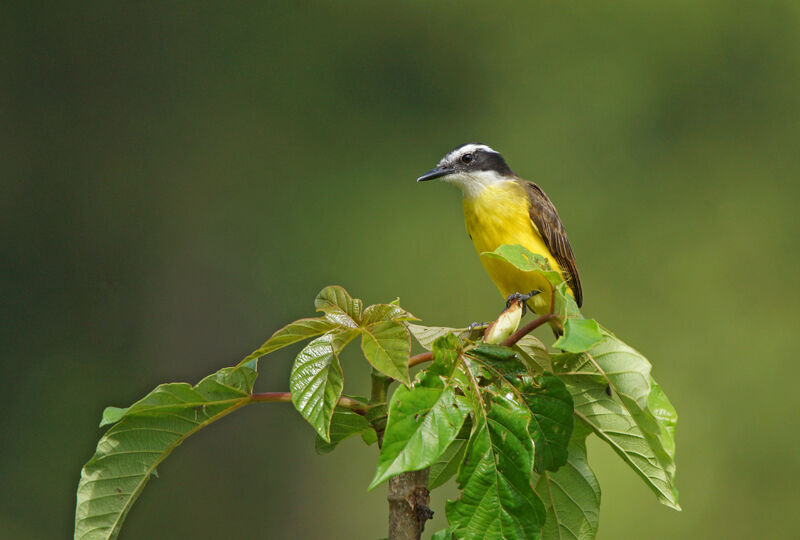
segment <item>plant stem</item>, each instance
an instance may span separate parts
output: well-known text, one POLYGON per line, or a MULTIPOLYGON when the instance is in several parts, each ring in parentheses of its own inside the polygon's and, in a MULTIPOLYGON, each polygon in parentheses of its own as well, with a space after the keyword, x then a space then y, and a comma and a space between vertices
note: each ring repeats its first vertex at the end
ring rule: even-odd
POLYGON ((356 413, 362 415, 366 414, 367 410, 369 409, 369 405, 358 400, 349 397, 341 396, 338 401, 337 406, 347 408, 356 413))
POLYGON ((251 395, 251 401, 256 402, 291 402, 291 394, 288 392, 266 392, 262 393, 255 393, 251 395))
MULTIPOLYGON (((387 499, 389 503, 389 529, 388 540, 420 540, 425 521, 433 516, 433 512, 429 509, 429 492, 427 488, 429 469, 418 471, 406 472, 390 478, 387 499)), ((369 405, 373 407, 387 404, 388 390, 393 379, 384 375, 373 368, 371 375, 371 396, 369 405)), ((382 448, 385 422, 380 424, 372 423, 378 436, 378 445, 382 448)), ((416 363, 425 362, 424 358, 418 359, 416 363)), ((432 359, 432 354, 427 352, 428 360, 432 359)), ((417 357, 427 356, 424 354, 417 357)))
POLYGON ((433 517, 433 512, 429 507, 430 499, 427 487, 429 472, 429 468, 422 470, 402 473, 389 479, 389 483, 387 499, 389 503, 389 523, 388 540, 420 540, 425 522, 433 517))
POLYGON ((388 389, 393 379, 382 374, 373 368, 371 375, 371 389, 370 404, 372 405, 387 402, 388 389))
POLYGON ((410 357, 409 360, 408 367, 412 367, 425 362, 429 361, 433 359, 433 352, 426 352, 410 357))
POLYGON ((382 447, 383 437, 386 424, 386 415, 388 412, 388 389, 393 380, 392 378, 385 375, 373 368, 371 372, 371 390, 369 403, 368 407, 373 408, 373 412, 382 413, 380 416, 367 417, 370 422, 377 435, 378 443, 379 448, 382 447))

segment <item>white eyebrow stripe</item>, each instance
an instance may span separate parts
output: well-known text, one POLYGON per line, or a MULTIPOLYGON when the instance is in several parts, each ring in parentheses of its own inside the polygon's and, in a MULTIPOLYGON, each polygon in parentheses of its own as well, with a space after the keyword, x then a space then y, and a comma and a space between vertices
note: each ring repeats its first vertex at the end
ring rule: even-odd
POLYGON ((457 150, 459 154, 461 154, 478 151, 478 150, 482 150, 493 153, 499 153, 487 145, 481 144, 468 144, 463 146, 457 150))
POLYGON ((473 153, 479 150, 494 153, 499 153, 487 145, 481 144, 467 144, 450 152, 441 160, 440 164, 455 161, 463 155, 467 153, 473 153))

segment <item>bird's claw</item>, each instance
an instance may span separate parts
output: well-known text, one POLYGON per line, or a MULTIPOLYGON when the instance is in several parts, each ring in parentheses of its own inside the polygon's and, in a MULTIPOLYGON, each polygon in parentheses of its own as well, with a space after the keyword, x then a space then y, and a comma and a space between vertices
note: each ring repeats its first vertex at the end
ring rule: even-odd
POLYGON ((513 301, 518 301, 522 306, 523 310, 522 315, 524 316, 526 312, 527 306, 527 301, 542 292, 538 290, 534 290, 527 294, 516 292, 509 295, 506 301, 506 310, 510 307, 513 301))
POLYGON ((486 329, 484 328, 488 327, 489 323, 483 322, 474 322, 470 324, 469 324, 467 328, 467 332, 470 333, 475 330, 482 329, 486 329))

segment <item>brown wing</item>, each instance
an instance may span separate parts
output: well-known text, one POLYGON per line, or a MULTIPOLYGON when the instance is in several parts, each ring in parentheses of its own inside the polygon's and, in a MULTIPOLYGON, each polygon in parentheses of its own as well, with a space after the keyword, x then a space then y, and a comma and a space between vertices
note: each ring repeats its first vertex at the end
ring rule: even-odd
POLYGON ((549 250, 561 267, 565 280, 574 293, 576 302, 579 308, 582 304, 582 292, 580 280, 574 255, 564 227, 553 204, 539 186, 532 182, 519 179, 526 191, 530 205, 529 213, 532 221, 538 230, 549 250))

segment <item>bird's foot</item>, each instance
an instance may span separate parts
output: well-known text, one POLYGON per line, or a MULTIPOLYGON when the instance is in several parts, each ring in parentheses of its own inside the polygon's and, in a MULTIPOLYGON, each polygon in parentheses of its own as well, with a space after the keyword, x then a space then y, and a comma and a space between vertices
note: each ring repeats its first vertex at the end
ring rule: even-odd
POLYGON ((489 326, 489 323, 485 323, 473 322, 475 323, 470 323, 465 332, 467 339, 477 339, 478 334, 483 335, 483 331, 489 326))
POLYGON ((526 312, 527 305, 527 301, 542 292, 538 290, 534 290, 527 294, 516 292, 509 295, 506 301, 506 309, 508 309, 515 300, 522 304, 523 311, 522 316, 524 316, 526 312))

